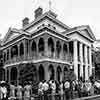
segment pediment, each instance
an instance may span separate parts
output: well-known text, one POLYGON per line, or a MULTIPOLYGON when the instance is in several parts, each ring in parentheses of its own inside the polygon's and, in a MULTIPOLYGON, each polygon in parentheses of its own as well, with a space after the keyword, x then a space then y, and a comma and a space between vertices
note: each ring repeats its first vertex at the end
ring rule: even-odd
POLYGON ((68 31, 66 33, 67 36, 71 36, 72 34, 76 34, 76 32, 83 37, 84 37, 89 40, 92 41, 92 42, 96 40, 96 39, 92 31, 88 25, 84 25, 86 26, 80 26, 72 28, 68 31))
POLYGON ((95 36, 94 35, 90 29, 89 28, 85 28, 87 29, 80 30, 81 35, 82 35, 87 38, 94 41, 95 40, 96 40, 95 36))
POLYGON ((18 30, 9 28, 9 29, 3 40, 3 44, 8 42, 9 41, 10 41, 15 38, 21 34, 18 30))

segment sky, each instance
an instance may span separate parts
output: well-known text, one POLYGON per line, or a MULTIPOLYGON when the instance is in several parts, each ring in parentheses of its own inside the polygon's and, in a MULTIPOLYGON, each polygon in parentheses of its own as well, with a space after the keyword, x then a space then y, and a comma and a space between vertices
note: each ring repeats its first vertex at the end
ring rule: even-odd
MULTIPOLYGON (((68 26, 70 27, 74 27, 84 25, 89 25, 91 28, 96 38, 96 39, 100 39, 100 0, 51 0, 51 10, 54 12, 58 15, 57 19, 58 19, 64 23, 68 26)), ((9 28, 9 27, 14 28, 18 28, 18 29, 22 28, 22 20, 26 17, 28 17, 30 20, 30 22, 34 20, 34 10, 39 7, 39 6, 43 8, 44 12, 45 12, 49 10, 49 0, 0 0, 0 30, 1 38, 3 38, 7 32, 9 28)))

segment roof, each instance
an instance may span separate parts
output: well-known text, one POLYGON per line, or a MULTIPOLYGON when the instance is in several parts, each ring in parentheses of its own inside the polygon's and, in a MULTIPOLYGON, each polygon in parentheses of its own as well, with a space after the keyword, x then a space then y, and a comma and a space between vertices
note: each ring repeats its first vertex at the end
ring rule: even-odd
POLYGON ((71 28, 69 27, 60 21, 56 18, 57 15, 53 12, 51 11, 47 11, 49 12, 46 12, 40 16, 30 23, 23 28, 23 30, 26 30, 32 26, 33 26, 41 20, 46 17, 48 18, 62 27, 66 29, 67 29, 71 28), (53 14, 53 15, 52 16, 52 14, 53 14), (55 16, 55 17, 54 18, 54 16, 55 16))
POLYGON ((68 35, 72 34, 72 33, 77 31, 78 32, 82 35, 86 37, 86 33, 85 35, 82 31, 87 30, 88 34, 90 37, 91 38, 87 37, 90 39, 94 41, 96 40, 96 39, 89 25, 81 25, 83 26, 79 26, 72 28, 71 27, 68 31, 62 32, 66 35, 68 35))

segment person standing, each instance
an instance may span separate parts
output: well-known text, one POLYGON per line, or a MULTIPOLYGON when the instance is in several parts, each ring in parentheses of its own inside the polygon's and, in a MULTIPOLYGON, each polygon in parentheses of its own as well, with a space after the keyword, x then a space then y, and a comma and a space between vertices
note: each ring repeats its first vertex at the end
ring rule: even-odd
POLYGON ((60 91, 60 96, 61 100, 65 99, 64 98, 64 91, 63 86, 64 88, 63 80, 62 83, 61 81, 59 85, 60 91))
POLYGON ((41 81, 38 86, 38 94, 39 96, 43 95, 43 83, 41 81))
POLYGON ((19 84, 17 87, 17 96, 19 100, 22 100, 22 93, 23 89, 21 85, 19 84))
POLYGON ((64 84, 64 87, 66 100, 70 98, 70 83, 67 79, 64 84))
POLYGON ((32 88, 30 84, 29 83, 25 83, 27 84, 24 86, 24 100, 29 100, 31 95, 31 90, 32 88))
POLYGON ((43 90, 44 96, 44 100, 47 100, 47 96, 49 87, 48 82, 47 84, 46 80, 44 80, 43 85, 43 90))
POLYGON ((52 93, 52 100, 55 100, 56 88, 56 84, 54 80, 53 80, 51 85, 52 93))

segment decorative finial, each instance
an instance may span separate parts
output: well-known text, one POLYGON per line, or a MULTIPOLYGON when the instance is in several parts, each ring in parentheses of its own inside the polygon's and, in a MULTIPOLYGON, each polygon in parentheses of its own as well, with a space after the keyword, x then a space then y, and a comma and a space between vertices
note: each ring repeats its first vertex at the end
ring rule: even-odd
POLYGON ((49 0, 49 10, 51 10, 51 4, 52 4, 51 0, 49 0))

